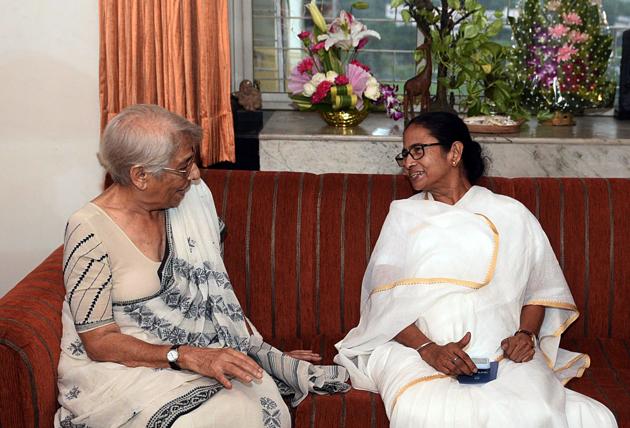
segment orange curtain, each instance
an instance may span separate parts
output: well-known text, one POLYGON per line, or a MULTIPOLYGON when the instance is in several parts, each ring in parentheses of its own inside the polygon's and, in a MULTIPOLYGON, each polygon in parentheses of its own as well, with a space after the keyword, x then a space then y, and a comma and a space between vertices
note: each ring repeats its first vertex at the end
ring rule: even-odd
POLYGON ((204 134, 199 157, 203 166, 222 161, 235 161, 234 138, 230 100, 230 55, 228 17, 228 0, 99 0, 100 50, 100 75, 101 131, 113 116, 126 106, 138 103, 158 104, 202 126, 204 134))

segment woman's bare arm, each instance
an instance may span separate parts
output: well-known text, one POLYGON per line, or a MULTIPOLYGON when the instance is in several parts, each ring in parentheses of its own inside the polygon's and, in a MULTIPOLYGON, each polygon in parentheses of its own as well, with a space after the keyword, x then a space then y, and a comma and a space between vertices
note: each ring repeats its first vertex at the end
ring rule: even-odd
MULTIPOLYGON (((119 363, 131 367, 143 367, 164 368, 169 367, 166 355, 171 345, 154 345, 123 333, 115 322, 80 334, 83 343, 88 356, 93 360, 119 363)), ((234 376, 246 384, 255 378, 262 379, 262 370, 250 357, 230 348, 201 348, 185 345, 178 349, 179 354, 178 365, 182 368, 216 379, 229 389, 232 385, 227 376, 234 376)))

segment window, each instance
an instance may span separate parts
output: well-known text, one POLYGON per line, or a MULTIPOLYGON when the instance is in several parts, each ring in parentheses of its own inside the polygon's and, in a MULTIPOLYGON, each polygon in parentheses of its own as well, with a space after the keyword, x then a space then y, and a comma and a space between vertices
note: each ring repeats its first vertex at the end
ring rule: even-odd
MULTIPOLYGON (((309 0, 232 0, 231 5, 233 60, 233 89, 243 79, 258 80, 263 94, 264 109, 289 108, 290 101, 286 93, 286 82, 291 70, 303 56, 301 41, 296 37, 298 33, 313 26, 304 6, 309 0)), ((397 83, 401 89, 403 82, 415 74, 413 52, 419 42, 415 24, 404 24, 399 13, 389 7, 390 0, 369 0, 370 9, 354 11, 358 19, 381 35, 381 40, 371 39, 359 58, 372 68, 376 78, 385 83, 397 83)), ((618 82, 619 62, 621 54, 621 34, 630 27, 630 0, 603 0, 604 9, 615 40, 611 69, 614 79, 618 82)), ((318 0, 318 4, 328 22, 338 15, 340 10, 349 10, 353 0, 318 0)), ((504 15, 516 15, 518 11, 518 0, 480 0, 491 16, 495 10, 502 10, 504 15)), ((499 38, 505 43, 511 43, 511 30, 507 24, 499 38)))

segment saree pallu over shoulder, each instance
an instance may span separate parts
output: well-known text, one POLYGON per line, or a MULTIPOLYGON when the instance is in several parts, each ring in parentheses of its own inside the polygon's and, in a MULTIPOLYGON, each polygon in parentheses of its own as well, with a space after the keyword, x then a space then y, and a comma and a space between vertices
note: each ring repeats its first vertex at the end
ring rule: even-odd
MULTIPOLYGON (((559 349, 560 334, 578 317, 577 309, 548 240, 534 216, 522 205, 513 199, 495 194, 484 188, 473 186, 455 206, 425 199, 425 194, 419 194, 409 199, 393 202, 370 260, 362 283, 361 316, 359 324, 336 346, 339 352, 334 361, 348 368, 354 388, 379 391, 379 382, 371 358, 373 353, 389 343, 402 329, 414 323, 432 340, 439 344, 460 340, 469 330, 473 336, 465 352, 474 357, 487 357, 498 360, 502 357, 501 340, 512 335, 519 327, 521 307, 526 304, 539 304, 546 307, 545 319, 540 332, 540 348, 545 360, 562 382, 581 374, 588 365, 588 356, 559 349)), ((422 368, 418 377, 412 381, 441 379, 440 373, 421 360, 422 368)))

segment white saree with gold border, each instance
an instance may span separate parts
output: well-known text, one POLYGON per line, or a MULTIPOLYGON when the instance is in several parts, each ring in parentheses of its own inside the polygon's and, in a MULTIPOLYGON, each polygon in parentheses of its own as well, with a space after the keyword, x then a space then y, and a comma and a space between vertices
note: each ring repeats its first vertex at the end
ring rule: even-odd
POLYGON ((348 369, 354 388, 378 392, 382 397, 392 427, 535 427, 616 426, 615 419, 605 406, 583 395, 564 388, 563 384, 582 373, 589 365, 589 356, 559 349, 560 336, 579 315, 563 274, 547 238, 535 217, 519 201, 496 194, 482 187, 474 186, 454 205, 447 205, 433 200, 430 194, 421 193, 410 198, 392 203, 363 279, 360 322, 336 347, 339 352, 334 361, 348 369), (472 357, 485 357, 500 361, 497 380, 481 385, 462 385, 455 379, 437 371, 421 359, 417 352, 396 342, 393 338, 402 330, 413 323, 429 338, 439 344, 458 341, 469 331, 473 336, 465 351, 472 357), (529 303, 546 307, 535 356, 531 362, 518 364, 502 357, 501 341, 519 329, 521 308, 529 303))

